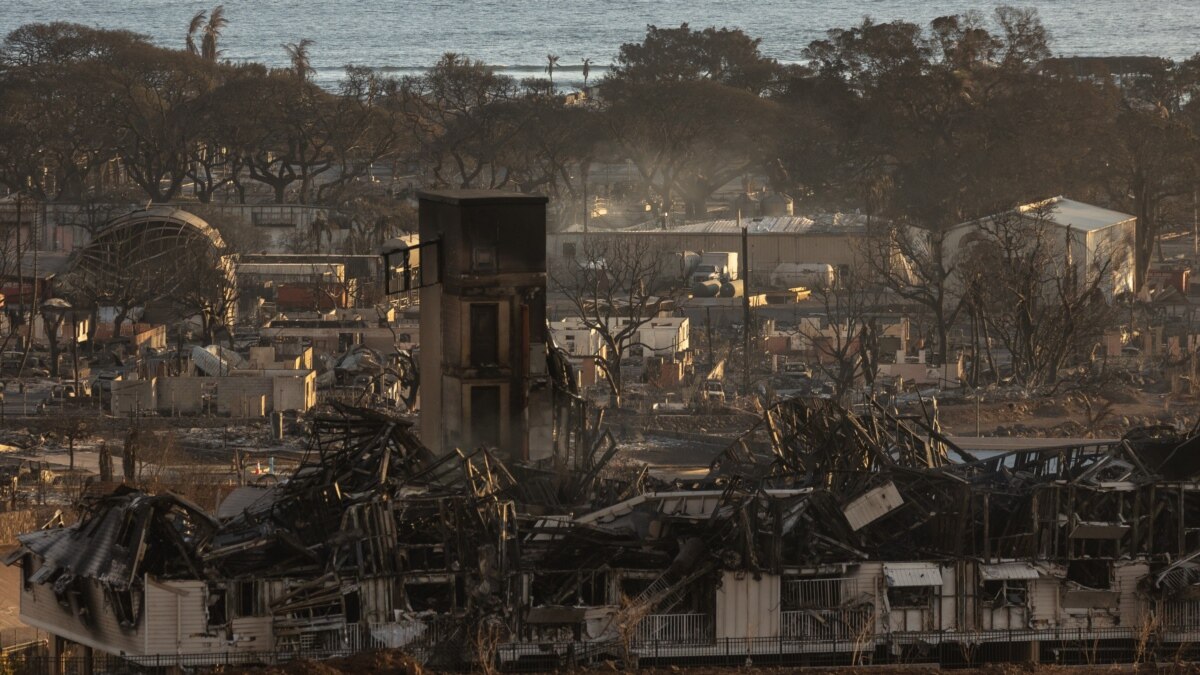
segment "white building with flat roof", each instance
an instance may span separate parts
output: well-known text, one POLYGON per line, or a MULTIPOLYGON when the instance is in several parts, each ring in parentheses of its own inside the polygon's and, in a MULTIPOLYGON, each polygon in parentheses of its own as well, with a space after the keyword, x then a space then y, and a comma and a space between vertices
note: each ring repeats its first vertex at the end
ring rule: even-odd
POLYGON ((1110 296, 1134 291, 1136 270, 1135 260, 1136 216, 1057 196, 1046 200, 1021 205, 1012 211, 957 225, 947 233, 943 248, 947 257, 951 262, 964 255, 972 244, 981 241, 985 237, 984 228, 1004 217, 1019 216, 1028 222, 1058 229, 1061 234, 1049 238, 1053 245, 1062 247, 1059 258, 1065 263, 1069 261, 1076 266, 1081 279, 1087 279, 1094 269, 1105 268, 1109 279, 1101 283, 1101 288, 1110 296))
MULTIPOLYGON (((690 349, 690 323, 688 317, 655 317, 639 327, 624 356, 668 356, 690 349)), ((598 355, 602 344, 598 332, 589 328, 580 317, 566 317, 550 324, 556 343, 574 356, 598 355)), ((630 317, 609 317, 610 330, 617 332, 620 322, 630 322, 630 317)))

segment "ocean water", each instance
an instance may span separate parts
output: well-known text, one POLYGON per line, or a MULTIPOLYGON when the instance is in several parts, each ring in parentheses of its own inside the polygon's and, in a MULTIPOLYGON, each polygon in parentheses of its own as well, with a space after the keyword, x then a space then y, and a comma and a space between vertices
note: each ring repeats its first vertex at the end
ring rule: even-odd
MULTIPOLYGON (((831 28, 851 26, 867 15, 882 22, 899 19, 925 24, 934 17, 977 9, 989 17, 995 5, 945 0, 764 0, 753 2, 711 0, 223 0, 230 23, 219 42, 225 58, 253 60, 275 66, 287 63, 283 45, 308 37, 316 41, 310 52, 317 80, 326 86, 336 81, 346 64, 371 66, 399 74, 418 72, 446 52, 458 52, 497 66, 517 77, 543 76, 547 53, 561 56, 555 79, 562 85, 576 85, 582 78, 582 59, 591 58, 593 78, 602 73, 622 43, 640 40, 647 24, 738 27, 763 40, 762 51, 786 63, 802 60, 802 48, 831 28)), ((1052 35, 1054 52, 1061 55, 1153 55, 1184 59, 1200 50, 1200 0, 1015 0, 1007 4, 1036 8, 1052 35)), ((183 46, 188 21, 195 12, 219 4, 219 0, 0 0, 0 35, 28 22, 71 21, 91 25, 135 30, 166 46, 183 46)))

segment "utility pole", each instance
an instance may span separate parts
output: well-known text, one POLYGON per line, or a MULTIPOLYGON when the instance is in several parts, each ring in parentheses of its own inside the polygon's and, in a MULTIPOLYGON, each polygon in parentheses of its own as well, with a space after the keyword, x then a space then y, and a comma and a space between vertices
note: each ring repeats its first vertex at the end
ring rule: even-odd
POLYGON ((583 230, 585 234, 588 232, 590 212, 590 208, 588 190, 588 174, 589 162, 585 162, 581 170, 582 178, 583 206, 583 230))
POLYGON ((706 305, 705 320, 705 324, 707 339, 707 360, 710 371, 714 364, 713 333, 711 319, 711 307, 706 305))
MULTIPOLYGON (((23 257, 21 245, 22 215, 22 208, 23 204, 21 191, 16 193, 16 244, 15 251, 18 294, 20 298, 20 314, 19 318, 23 321, 25 299, 24 295, 23 257)), ((29 350, 26 348, 22 357, 17 374, 18 379, 22 378, 29 350)), ((31 335, 31 327, 26 323, 26 343, 31 335)))
MULTIPOLYGON (((30 235, 27 243, 32 248, 31 297, 26 325, 26 339, 18 377, 22 377, 32 349, 34 323, 39 309, 38 290, 39 282, 37 274, 38 262, 37 222, 38 217, 35 212, 30 225, 30 235)), ((17 227, 18 239, 17 261, 19 266, 22 256, 19 241, 21 226, 20 194, 18 193, 17 227)), ((18 267, 19 286, 21 290, 23 306, 25 301, 24 296, 24 280, 18 267)))
POLYGON ((741 212, 738 208, 737 215, 737 224, 741 230, 741 261, 739 266, 743 283, 743 353, 744 360, 743 375, 743 394, 747 396, 750 392, 750 370, 751 324, 750 287, 748 282, 749 274, 748 241, 748 226, 742 225, 741 212))
POLYGON ((1200 212, 1198 212, 1198 192, 1200 188, 1193 188, 1193 260, 1200 259, 1200 212))

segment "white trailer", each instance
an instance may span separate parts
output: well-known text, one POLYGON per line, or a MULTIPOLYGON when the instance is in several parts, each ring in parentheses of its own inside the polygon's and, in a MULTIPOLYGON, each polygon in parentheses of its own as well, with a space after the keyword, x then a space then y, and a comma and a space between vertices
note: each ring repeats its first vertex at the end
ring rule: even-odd
POLYGON ((702 283, 709 280, 724 281, 739 279, 738 252, 705 252, 700 255, 700 259, 692 273, 692 283, 702 283))
POLYGON ((799 263, 782 263, 770 274, 770 283, 773 288, 792 288, 802 286, 810 288, 831 287, 836 283, 836 271, 833 265, 827 264, 799 263))

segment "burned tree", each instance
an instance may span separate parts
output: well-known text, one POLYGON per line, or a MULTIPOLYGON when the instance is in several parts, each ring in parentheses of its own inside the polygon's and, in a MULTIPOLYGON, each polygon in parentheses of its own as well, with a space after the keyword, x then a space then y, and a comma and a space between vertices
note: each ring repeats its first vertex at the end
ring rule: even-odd
POLYGON ((873 384, 878 364, 879 325, 875 314, 881 303, 883 291, 872 283, 868 271, 857 270, 841 276, 839 284, 821 283, 813 289, 812 296, 822 307, 823 317, 806 317, 796 326, 798 335, 811 344, 817 366, 833 387, 835 399, 842 401, 860 379, 867 385, 873 384))
POLYGON ((455 53, 447 53, 423 75, 403 79, 399 93, 404 119, 419 144, 422 157, 428 163, 436 185, 448 185, 465 188, 478 187, 500 188, 509 182, 509 174, 498 167, 498 155, 510 142, 517 129, 502 111, 505 104, 517 97, 518 89, 516 81, 483 63, 455 53))
POLYGON ((673 291, 661 268, 662 255, 660 251, 636 239, 613 236, 590 238, 584 241, 576 258, 562 262, 550 274, 553 287, 566 297, 571 307, 571 316, 583 326, 598 333, 601 346, 599 352, 593 356, 608 384, 614 405, 619 407, 625 384, 622 374, 622 366, 631 349, 642 345, 639 330, 657 315, 663 302, 673 291))
POLYGON ((760 41, 737 29, 693 29, 686 23, 676 27, 648 26, 643 42, 623 44, 610 71, 601 83, 604 121, 616 149, 633 164, 651 194, 660 217, 669 218, 677 197, 683 197, 689 217, 699 217, 707 211, 706 202, 718 189, 771 157, 779 129, 777 105, 767 97, 781 71, 780 65, 760 52, 760 41))
POLYGON ((194 262, 183 271, 181 282, 168 298, 183 317, 194 317, 199 319, 205 345, 216 343, 218 331, 225 330, 232 340, 230 327, 239 297, 238 289, 232 270, 232 256, 217 254, 198 242, 188 246, 192 251, 190 257, 194 262))
POLYGON ((883 287, 905 301, 919 306, 929 312, 936 335, 936 352, 934 360, 938 365, 945 364, 949 351, 949 329, 955 320, 962 306, 955 296, 951 281, 956 268, 948 253, 948 228, 922 229, 897 221, 873 226, 867 237, 865 258, 872 273, 883 287))
POLYGON ((299 203, 307 203, 315 180, 335 166, 329 126, 323 122, 333 104, 330 95, 311 82, 288 73, 271 72, 263 76, 244 78, 238 93, 245 107, 240 109, 244 122, 237 135, 245 140, 242 155, 250 179, 269 187, 273 194, 275 203, 285 203, 292 185, 299 183, 296 198, 299 203))
MULTIPOLYGON (((14 201, 11 216, 7 210, 0 217, 0 277, 15 277, 22 281, 18 286, 21 292, 21 298, 11 297, 6 299, 10 306, 20 303, 24 304, 28 302, 23 296, 25 289, 22 272, 22 259, 33 246, 27 231, 23 236, 22 230, 26 227, 25 223, 33 223, 33 214, 26 211, 35 207, 18 196, 14 201)), ((7 351, 9 344, 28 323, 23 316, 0 312, 0 351, 7 351)))

